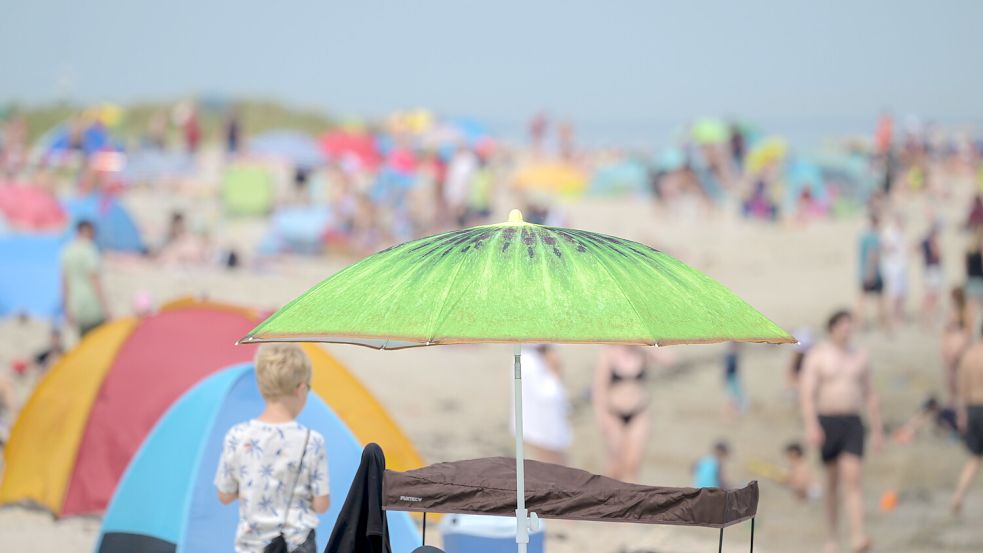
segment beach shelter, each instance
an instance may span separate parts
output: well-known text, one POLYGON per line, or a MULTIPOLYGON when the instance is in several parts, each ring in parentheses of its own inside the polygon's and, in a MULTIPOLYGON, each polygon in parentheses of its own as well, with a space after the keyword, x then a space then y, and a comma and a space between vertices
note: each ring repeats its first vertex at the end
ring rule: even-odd
POLYGON ((318 146, 317 142, 309 136, 301 132, 286 130, 269 131, 253 137, 249 142, 249 151, 251 155, 285 161, 294 165, 304 167, 315 167, 324 163, 325 156, 318 146))
POLYGON ((730 136, 730 129, 728 124, 720 119, 705 117, 695 121, 692 126, 692 134, 693 138, 697 143, 706 145, 713 144, 718 144, 726 142, 730 136))
POLYGON ((786 141, 779 137, 770 137, 761 141, 753 146, 747 155, 745 162, 749 172, 754 173, 758 172, 768 167, 779 163, 784 160, 788 152, 788 146, 786 141))
POLYGON ((295 205, 278 208, 271 217, 268 231, 261 241, 259 247, 260 252, 267 255, 273 255, 283 253, 293 253, 309 255, 315 255, 321 253, 324 248, 324 238, 330 227, 332 221, 331 212, 327 206, 307 205, 295 205))
POLYGON ((488 127, 478 120, 470 117, 453 117, 441 119, 438 123, 422 130, 419 137, 421 145, 430 149, 437 149, 444 157, 449 157, 459 145, 465 145, 474 149, 480 149, 494 143, 493 135, 488 127))
MULTIPOLYGON (((0 483, 0 503, 33 502, 60 516, 103 512, 129 460, 160 416, 178 397, 203 378, 224 367, 252 360, 256 348, 234 346, 235 340, 259 321, 254 312, 234 306, 185 300, 166 307, 150 317, 117 319, 92 331, 48 371, 22 409, 12 429, 5 451, 5 462, 0 483)), ((383 443, 392 451, 391 466, 413 467, 422 465, 419 455, 376 399, 346 368, 321 348, 305 347, 314 367, 312 389, 334 408, 360 441, 383 443)))
POLYGON ((195 170, 194 157, 185 151, 173 151, 154 149, 141 149, 128 154, 119 177, 126 183, 140 183, 182 178, 193 175, 195 170))
POLYGON ((878 186, 877 174, 872 169, 867 156, 859 152, 852 152, 837 148, 829 148, 812 154, 810 158, 819 166, 825 181, 831 190, 835 190, 840 197, 861 205, 878 186))
POLYGON ((434 114, 430 110, 423 108, 417 108, 409 110, 401 110, 390 113, 385 119, 385 127, 388 132, 394 134, 405 134, 418 135, 427 131, 433 127, 435 120, 434 114))
POLYGON ((590 184, 590 193, 604 195, 610 194, 625 193, 644 194, 648 188, 649 168, 643 163, 637 160, 627 158, 606 163, 599 166, 593 171, 590 184))
POLYGON ((0 286, 0 317, 23 314, 49 319, 56 317, 61 310, 60 253, 64 242, 60 235, 37 235, 13 233, 0 236, 0 286))
POLYGON ((267 169, 259 165, 251 164, 237 164, 228 168, 224 174, 221 183, 221 197, 223 208, 227 214, 239 216, 253 216, 266 215, 272 210, 275 199, 273 177, 267 169))
MULTIPOLYGON (((757 482, 753 481, 742 488, 727 490, 716 488, 684 488, 638 485, 556 464, 526 460, 526 489, 530 497, 527 506, 543 518, 589 521, 695 526, 721 529, 755 517, 759 496, 757 482)), ((509 487, 516 479, 514 458, 494 457, 440 463, 405 472, 385 470, 382 503, 387 510, 399 511, 510 516, 514 514, 514 495, 509 487)))
POLYGON ((822 210, 829 207, 829 199, 824 176, 820 167, 815 163, 802 159, 796 159, 788 163, 784 175, 783 209, 787 211, 794 210, 799 199, 808 191, 809 196, 822 210))
POLYGON ((655 167, 658 172, 670 172, 677 171, 684 168, 687 164, 686 156, 682 149, 672 146, 667 147, 660 151, 655 162, 655 167))
POLYGON ((366 133, 346 131, 333 131, 322 136, 319 141, 322 152, 330 159, 338 161, 349 159, 355 160, 362 168, 371 170, 375 168, 383 161, 374 136, 366 133))
POLYGON ((96 235, 95 240, 99 249, 129 253, 141 254, 146 252, 146 247, 141 237, 139 229, 133 217, 115 195, 102 193, 94 193, 89 195, 65 200, 64 207, 70 218, 70 224, 66 231, 67 235, 73 235, 75 224, 82 220, 88 220, 95 225, 96 235))
POLYGON ((390 247, 332 275, 276 312, 239 341, 243 343, 278 341, 347 343, 381 349, 391 349, 465 343, 506 343, 515 345, 513 381, 515 431, 516 537, 519 553, 526 553, 530 523, 524 477, 521 343, 599 343, 653 345, 730 342, 795 343, 793 337, 712 278, 649 246, 612 236, 574 229, 537 225, 524 222, 518 209, 512 211, 507 222, 453 231, 390 247))
POLYGON ((59 232, 64 228, 67 222, 67 215, 56 197, 50 192, 42 187, 19 184, 0 184, 0 215, 4 218, 9 229, 31 232, 59 232))
POLYGON ((76 149, 86 156, 105 150, 122 151, 121 144, 111 136, 106 126, 101 121, 92 121, 77 131, 78 137, 73 139, 73 130, 70 123, 59 127, 41 138, 41 150, 45 156, 59 156, 76 149))
POLYGON ((514 186, 519 189, 530 189, 543 190, 555 193, 566 194, 580 194, 586 189, 588 182, 587 176, 578 168, 571 164, 560 161, 546 161, 533 163, 520 168, 514 175, 512 181, 514 186))
MULTIPOLYGON (((130 463, 106 511, 96 549, 97 553, 169 552, 188 553, 208 553, 232 550, 238 517, 238 504, 223 506, 218 502, 213 482, 225 433, 233 425, 256 416, 264 408, 252 365, 246 362, 224 369, 203 380, 178 399, 153 428, 130 463)), ((320 552, 328 538, 360 459, 361 445, 346 425, 318 395, 312 393, 297 421, 324 434, 329 470, 331 509, 320 517, 320 524, 316 531, 320 552)), ((407 513, 394 512, 389 515, 389 528, 394 551, 407 553, 420 542, 415 525, 407 513)))

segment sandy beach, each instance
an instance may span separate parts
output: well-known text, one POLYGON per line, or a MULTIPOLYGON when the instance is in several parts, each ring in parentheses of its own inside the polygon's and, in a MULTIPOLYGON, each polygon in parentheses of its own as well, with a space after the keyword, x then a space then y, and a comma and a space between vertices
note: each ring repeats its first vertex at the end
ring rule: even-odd
MULTIPOLYGON (((631 238, 663 249, 718 279, 786 329, 808 326, 818 332, 831 310, 855 304, 856 242, 863 220, 859 217, 782 228, 749 222, 721 211, 706 213, 696 206, 669 214, 644 201, 627 198, 586 198, 562 206, 572 226, 631 238)), ((691 483, 690 466, 719 436, 728 438, 734 450, 727 470, 737 482, 757 478, 748 468, 756 461, 780 463, 783 444, 802 438, 797 407, 785 389, 785 373, 792 351, 789 347, 749 345, 744 350, 742 373, 751 402, 748 414, 737 419, 726 415, 720 346, 674 346, 675 365, 650 378, 653 430, 640 480, 653 485, 685 486, 691 483)), ((509 431, 510 351, 506 346, 453 346, 394 352, 378 352, 351 346, 329 347, 383 402, 429 462, 513 453, 509 431)), ((978 482, 959 521, 948 516, 947 502, 966 454, 959 442, 924 431, 912 445, 887 444, 883 451, 869 454, 864 485, 870 529, 878 552, 983 551, 983 535, 977 522, 983 514, 983 493, 978 482), (882 513, 878 499, 889 489, 898 492, 901 501, 895 510, 882 513)), ((158 302, 188 294, 268 309, 278 307, 352 260, 348 259, 283 257, 257 270, 230 272, 215 268, 192 268, 166 272, 145 261, 114 257, 107 261, 106 281, 115 314, 130 314, 133 294, 144 289, 158 302)), ((896 428, 913 414, 927 394, 942 392, 938 333, 912 321, 892 336, 872 331, 859 334, 859 343, 870 350, 887 426, 896 428)), ((548 521, 549 553, 596 552, 600 553, 712 551, 718 538, 716 530, 548 521)), ((821 503, 800 503, 778 485, 763 479, 754 547, 761 552, 819 551, 823 538, 821 503)), ((17 507, 0 509, 0 542, 3 550, 26 552, 91 552, 99 533, 97 519, 54 520, 50 515, 17 507)), ((599 349, 593 346, 562 346, 567 391, 574 402, 574 444, 569 457, 570 465, 596 472, 604 471, 599 434, 586 396, 599 349)), ((211 202, 190 202, 162 191, 134 190, 124 199, 150 234, 172 207, 183 207, 193 215, 212 216, 218 208, 211 202)), ((39 349, 46 336, 43 324, 8 320, 0 324, 0 368, 39 349)), ((966 193, 932 205, 951 224, 944 237, 947 284, 960 282, 963 236, 951 228, 964 214, 966 193)), ((259 222, 222 221, 212 238, 217 242, 247 246, 263 233, 259 222)), ((912 243, 923 229, 930 203, 925 197, 900 200, 909 217, 908 234, 912 243)), ((726 530, 724 551, 746 551, 750 528, 745 523, 726 530)), ((920 302, 921 274, 912 264, 909 312, 920 302)), ((32 383, 18 380, 21 401, 32 383)), ((513 201, 507 194, 496 204, 504 209, 513 201)))

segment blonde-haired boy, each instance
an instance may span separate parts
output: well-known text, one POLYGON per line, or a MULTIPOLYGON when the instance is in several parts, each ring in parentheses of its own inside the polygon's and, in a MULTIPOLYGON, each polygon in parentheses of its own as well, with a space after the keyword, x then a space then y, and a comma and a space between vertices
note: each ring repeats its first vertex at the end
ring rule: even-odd
POLYGON ((317 513, 324 513, 329 507, 328 472, 324 438, 320 433, 306 428, 295 420, 305 405, 310 388, 312 370, 310 360, 300 347, 292 344, 268 344, 260 347, 255 358, 255 372, 258 386, 265 403, 265 409, 258 417, 232 427, 226 435, 215 481, 220 501, 224 504, 240 499, 240 520, 237 530, 235 549, 238 553, 260 553, 272 540, 283 534, 290 552, 315 553, 315 529, 318 523, 317 513))

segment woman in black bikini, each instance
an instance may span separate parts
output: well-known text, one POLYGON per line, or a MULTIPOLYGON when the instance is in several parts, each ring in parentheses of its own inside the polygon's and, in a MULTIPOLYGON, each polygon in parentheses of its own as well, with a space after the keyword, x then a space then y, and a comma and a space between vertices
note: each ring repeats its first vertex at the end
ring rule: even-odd
POLYGON ((605 442, 607 457, 607 473, 610 477, 624 481, 636 481, 644 455, 650 428, 650 422, 648 414, 649 394, 645 385, 650 360, 648 351, 638 346, 612 346, 603 351, 596 365, 592 397, 595 413, 605 442))

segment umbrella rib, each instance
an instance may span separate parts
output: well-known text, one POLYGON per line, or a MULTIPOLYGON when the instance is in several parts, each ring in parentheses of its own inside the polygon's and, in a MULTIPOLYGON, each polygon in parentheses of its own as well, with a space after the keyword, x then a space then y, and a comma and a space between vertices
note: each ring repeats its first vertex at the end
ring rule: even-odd
POLYGON ((432 343, 434 336, 435 329, 441 318, 445 309, 448 297, 451 291, 454 287, 462 269, 463 263, 458 263, 453 276, 450 280, 448 285, 444 292, 440 302, 440 307, 432 319, 425 339, 427 344, 432 343))
POLYGON ((648 331, 650 333, 653 344, 657 345, 658 339, 650 326, 642 318, 633 303, 631 299, 627 294, 619 281, 615 278, 613 274, 607 266, 604 259, 596 255, 593 256, 608 275, 619 291, 620 291, 639 321, 648 331))

